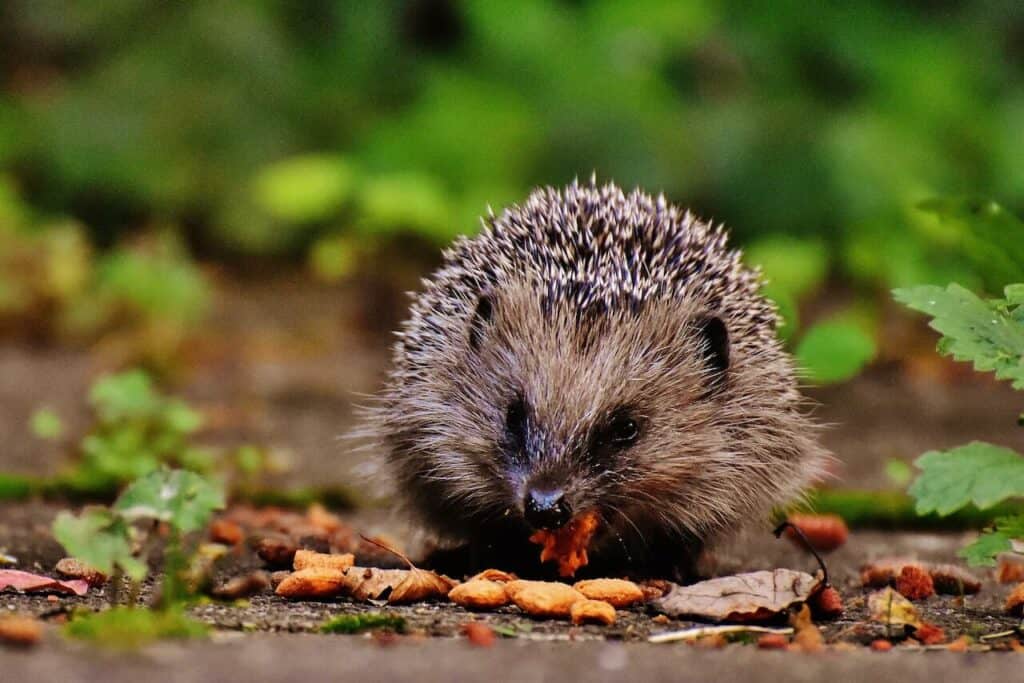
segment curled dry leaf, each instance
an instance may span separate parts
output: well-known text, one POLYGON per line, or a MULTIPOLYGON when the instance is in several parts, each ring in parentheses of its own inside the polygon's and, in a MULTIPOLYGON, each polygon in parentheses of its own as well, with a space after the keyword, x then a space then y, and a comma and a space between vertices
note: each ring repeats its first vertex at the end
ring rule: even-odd
POLYGON ((295 570, 299 570, 313 568, 318 568, 335 569, 344 572, 354 565, 354 555, 350 553, 342 554, 332 554, 320 553, 309 550, 300 549, 295 552, 293 559, 293 565, 295 570))
POLYGON ((915 565, 907 565, 902 568, 900 573, 896 580, 896 590, 909 600, 923 600, 935 594, 934 583, 930 574, 924 569, 915 565))
POLYGON ((772 571, 761 571, 718 578, 687 586, 674 585, 670 592, 652 603, 657 610, 675 617, 690 617, 703 620, 752 622, 770 620, 793 605, 805 602, 821 588, 821 579, 806 573, 787 569, 777 569, 772 571))
POLYGON ((107 575, 75 558, 68 557, 60 559, 55 566, 56 572, 66 579, 81 579, 91 586, 96 587, 103 585, 107 580, 107 575))
POLYGON ((1024 583, 1020 583, 1013 589, 1007 598, 1004 606, 1007 613, 1019 617, 1024 615, 1024 583))
POLYGON ((572 577, 578 569, 588 564, 587 548, 598 525, 598 512, 590 511, 577 516, 562 528, 554 531, 539 530, 530 537, 531 542, 543 545, 540 562, 557 561, 560 576, 572 577))
POLYGON ((439 575, 433 572, 414 567, 407 571, 404 579, 394 586, 388 598, 389 604, 406 604, 445 597, 456 586, 456 582, 445 576, 439 575))
POLYGON ((29 616, 13 615, 9 616, 0 616, 0 643, 6 643, 12 645, 24 647, 35 645, 41 640, 43 633, 43 623, 37 619, 29 616))
POLYGON ((582 599, 573 603, 570 608, 570 616, 573 624, 593 623, 608 626, 614 624, 616 617, 616 611, 614 606, 602 600, 582 599))
POLYGON ((918 627, 921 623, 919 615, 913 604, 905 597, 890 587, 886 588, 871 594, 868 598, 868 609, 871 620, 890 626, 907 626, 918 627))
MULTIPOLYGON (((846 523, 840 516, 833 514, 820 514, 796 513, 788 516, 789 523, 800 530, 809 545, 818 552, 830 552, 842 546, 846 541, 849 533, 846 523)), ((787 538, 797 546, 806 550, 807 546, 802 538, 790 527, 785 533, 787 538)))
POLYGON ((8 569, 0 569, 0 591, 10 587, 20 591, 29 592, 57 592, 78 595, 85 595, 88 590, 89 584, 84 580, 78 579, 63 581, 44 576, 18 570, 8 569))
POLYGON ((620 579, 595 579, 580 581, 574 584, 574 588, 589 599, 603 601, 608 603, 615 607, 626 607, 644 601, 645 597, 644 593, 638 585, 631 581, 620 579))
POLYGON ((326 568, 308 568, 294 572, 279 583, 275 591, 277 595, 292 599, 334 597, 348 592, 348 584, 345 572, 339 570, 326 568))
POLYGON ((531 616, 541 617, 570 618, 572 605, 578 601, 587 599, 571 586, 555 582, 545 582, 531 581, 517 588, 510 596, 515 604, 531 616))
POLYGON ((484 610, 491 610, 503 606, 509 602, 509 597, 504 586, 500 583, 491 580, 475 578, 452 588, 447 597, 453 602, 467 609, 484 610))
POLYGON ((364 601, 381 599, 407 578, 409 571, 400 569, 386 569, 368 568, 353 566, 344 575, 344 593, 359 601, 364 601))

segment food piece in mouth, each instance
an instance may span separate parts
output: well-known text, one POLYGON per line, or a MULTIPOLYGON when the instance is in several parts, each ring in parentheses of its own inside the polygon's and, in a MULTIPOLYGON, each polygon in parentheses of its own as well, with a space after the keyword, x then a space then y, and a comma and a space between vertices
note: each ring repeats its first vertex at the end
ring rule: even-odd
POLYGON ((573 577, 578 569, 588 564, 587 548, 598 525, 598 512, 591 510, 575 517, 562 527, 553 531, 539 530, 529 537, 531 542, 543 545, 540 557, 541 562, 557 561, 559 574, 563 577, 573 577))

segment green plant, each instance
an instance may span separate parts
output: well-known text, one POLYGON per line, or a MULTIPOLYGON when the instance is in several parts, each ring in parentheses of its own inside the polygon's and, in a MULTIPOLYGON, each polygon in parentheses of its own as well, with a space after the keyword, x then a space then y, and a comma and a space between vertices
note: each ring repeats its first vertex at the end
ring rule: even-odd
MULTIPOLYGON (((930 326, 942 335, 938 345, 939 351, 960 361, 972 362, 976 370, 994 372, 998 379, 1009 380, 1014 388, 1024 391, 1024 284, 1006 285, 1003 298, 984 300, 959 285, 952 284, 947 287, 925 286, 894 290, 895 298, 911 308, 932 316, 930 326)), ((1010 499, 1024 497, 1024 456, 1010 449, 982 442, 974 442, 948 451, 931 451, 921 456, 915 463, 921 472, 910 488, 919 514, 936 513, 946 515, 972 504, 983 510, 1010 499)), ((992 564, 997 553, 1012 550, 1014 539, 1024 539, 1024 514, 1001 517, 975 542, 962 550, 960 554, 972 564, 992 564)))
POLYGON ((385 613, 362 613, 358 614, 344 614, 336 616, 324 622, 319 629, 321 633, 332 633, 351 634, 374 629, 389 629, 400 633, 404 632, 406 624, 404 618, 398 615, 385 613))
POLYGON ((141 477, 126 488, 110 508, 86 508, 77 517, 66 511, 59 513, 53 524, 53 534, 69 554, 102 572, 112 574, 111 602, 118 600, 121 575, 126 576, 132 583, 132 605, 140 583, 147 574, 149 557, 157 544, 163 544, 163 579, 160 604, 167 606, 180 602, 189 592, 181 577, 190 554, 187 535, 205 527, 215 510, 223 508, 225 504, 224 493, 218 485, 195 473, 183 470, 160 469, 141 477), (167 526, 166 537, 160 534, 157 527, 162 524, 167 526))
POLYGON ((64 633, 70 637, 90 641, 99 645, 122 650, 133 649, 158 639, 171 638, 195 638, 204 636, 210 631, 206 625, 188 617, 182 609, 177 607, 157 611, 121 606, 98 612, 76 612, 64 628, 64 633))

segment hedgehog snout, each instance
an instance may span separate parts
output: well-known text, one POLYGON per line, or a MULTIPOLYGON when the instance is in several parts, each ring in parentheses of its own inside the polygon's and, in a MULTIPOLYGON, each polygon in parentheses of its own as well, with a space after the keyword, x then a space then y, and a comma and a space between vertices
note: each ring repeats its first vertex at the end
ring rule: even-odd
POLYGON ((572 517, 572 509, 562 489, 558 488, 548 488, 530 487, 525 496, 523 506, 525 519, 533 528, 550 530, 559 528, 566 524, 572 517))

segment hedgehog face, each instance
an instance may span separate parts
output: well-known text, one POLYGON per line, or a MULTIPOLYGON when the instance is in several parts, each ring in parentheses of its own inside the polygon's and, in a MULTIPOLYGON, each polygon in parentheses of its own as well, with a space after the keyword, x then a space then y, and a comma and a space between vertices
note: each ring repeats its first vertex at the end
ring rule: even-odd
POLYGON ((726 449, 724 427, 715 419, 730 384, 730 352, 726 322, 694 302, 651 301, 641 306, 615 305, 582 313, 568 301, 543 301, 529 282, 504 284, 481 296, 465 318, 464 348, 451 367, 435 369, 450 391, 438 404, 448 412, 440 421, 459 413, 465 426, 445 447, 446 467, 458 462, 464 480, 473 475, 478 499, 487 502, 493 513, 522 520, 531 528, 557 528, 584 510, 597 509, 611 528, 635 524, 638 511, 656 504, 681 527, 703 523, 702 498, 723 487, 722 474, 708 464, 709 457, 726 449))

